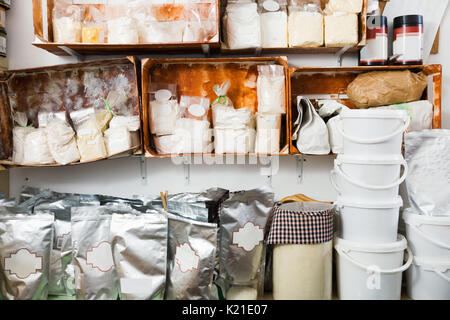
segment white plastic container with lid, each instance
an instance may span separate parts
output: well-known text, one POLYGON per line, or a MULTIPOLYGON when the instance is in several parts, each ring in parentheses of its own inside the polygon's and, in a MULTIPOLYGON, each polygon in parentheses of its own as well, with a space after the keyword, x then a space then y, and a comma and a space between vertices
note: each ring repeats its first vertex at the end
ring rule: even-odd
POLYGON ((352 156, 343 154, 338 156, 334 163, 334 168, 331 173, 331 178, 334 186, 339 193, 349 199, 370 203, 376 201, 380 202, 389 201, 397 197, 399 190, 399 186, 406 178, 408 165, 401 155, 393 155, 389 157, 376 157, 352 156), (402 176, 400 178, 400 169, 402 165, 404 168, 402 176))
POLYGON ((406 273, 407 295, 414 300, 450 300, 450 260, 440 259, 435 259, 414 257, 413 263, 406 273))
POLYGON ((409 208, 403 212, 402 216, 406 226, 406 235, 414 255, 418 257, 426 257, 443 259, 450 261, 450 216, 428 216, 416 214, 409 208))
POLYGON ((275 211, 267 243, 273 245, 273 296, 275 300, 331 300, 332 280, 333 217, 333 205, 314 202, 295 202, 281 205, 275 211))
POLYGON ((176 85, 172 84, 168 85, 154 84, 150 94, 150 129, 152 134, 163 135, 173 134, 176 127, 176 122, 181 116, 179 105, 176 98, 176 85))
POLYGON ((413 259, 411 252, 407 247, 407 240, 401 235, 399 235, 397 241, 383 244, 369 244, 344 240, 338 237, 335 240, 337 275, 337 281, 338 297, 342 300, 400 300, 401 296, 402 273, 410 267, 413 259), (408 252, 408 260, 404 263, 404 254, 405 248, 408 252))
POLYGON ((398 196, 392 200, 377 203, 371 202, 358 202, 341 198, 336 201, 336 205, 339 211, 339 219, 337 223, 339 226, 341 238, 350 241, 356 241, 360 243, 385 243, 394 242, 397 237, 399 216, 399 210, 403 203, 401 198, 398 196))
POLYGON ((338 123, 338 130, 342 135, 344 139, 344 147, 343 153, 350 155, 383 156, 387 155, 400 154, 402 145, 403 134, 410 124, 410 118, 407 112, 402 110, 385 110, 375 109, 361 110, 349 109, 344 111, 339 115, 341 123, 338 123))

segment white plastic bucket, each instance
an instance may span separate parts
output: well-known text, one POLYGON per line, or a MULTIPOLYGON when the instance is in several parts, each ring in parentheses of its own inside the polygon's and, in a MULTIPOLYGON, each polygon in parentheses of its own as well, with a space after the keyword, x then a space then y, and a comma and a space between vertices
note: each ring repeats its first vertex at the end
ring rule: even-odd
POLYGON ((400 300, 401 295, 402 273, 408 269, 412 262, 412 256, 407 246, 407 241, 403 236, 399 235, 397 241, 391 243, 381 244, 364 244, 356 242, 347 241, 339 238, 335 239, 336 260, 337 272, 337 285, 339 298, 343 300, 400 300), (408 251, 408 261, 403 264, 404 252, 406 248, 408 251))
POLYGON ((418 300, 450 300, 450 260, 444 261, 446 260, 424 259, 425 258, 414 257, 413 262, 406 274, 407 284, 407 294, 411 299, 418 300))
POLYGON ((407 166, 406 162, 401 155, 397 155, 378 159, 374 158, 369 159, 367 158, 344 155, 339 155, 335 161, 334 168, 331 172, 332 183, 339 193, 349 199, 349 198, 364 202, 372 202, 376 201, 381 202, 390 201, 398 196, 399 190, 399 185, 405 180, 407 173, 407 166), (400 178, 400 167, 404 166, 404 172, 400 178))
POLYGON ((415 256, 420 257, 427 257, 446 260, 450 261, 450 216, 427 216, 415 214, 408 209, 403 212, 403 219, 406 225, 406 235, 410 245, 410 247, 415 256))
POLYGON ((336 205, 339 211, 339 228, 342 239, 363 243, 378 244, 395 242, 397 238, 399 215, 399 210, 403 203, 401 198, 399 196, 388 202, 377 203, 371 202, 357 202, 343 198, 338 198, 336 205))
POLYGON ((404 131, 409 127, 410 119, 407 112, 403 110, 385 110, 375 109, 363 110, 345 109, 339 116, 340 122, 337 127, 344 139, 343 150, 343 154, 362 155, 377 155, 375 156, 398 154, 401 152, 404 131))

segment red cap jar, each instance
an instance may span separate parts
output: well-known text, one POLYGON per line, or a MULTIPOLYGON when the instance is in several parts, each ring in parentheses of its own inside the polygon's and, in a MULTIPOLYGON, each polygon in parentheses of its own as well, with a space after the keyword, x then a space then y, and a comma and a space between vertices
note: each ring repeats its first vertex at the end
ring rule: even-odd
POLYGON ((367 16, 367 43, 365 47, 361 49, 360 54, 360 65, 365 66, 384 65, 388 65, 388 31, 387 16, 367 16))

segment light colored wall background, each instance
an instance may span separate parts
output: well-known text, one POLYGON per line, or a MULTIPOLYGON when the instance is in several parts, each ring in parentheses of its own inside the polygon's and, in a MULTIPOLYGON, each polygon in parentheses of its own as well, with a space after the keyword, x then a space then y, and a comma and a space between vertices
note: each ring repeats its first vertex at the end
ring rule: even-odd
MULTIPOLYGON (((171 193, 185 191, 198 191, 209 187, 216 186, 237 190, 253 188, 267 184, 267 178, 261 174, 259 165, 191 165, 191 185, 184 184, 184 168, 173 164, 170 159, 147 159, 148 185, 141 185, 139 159, 135 158, 102 161, 97 163, 61 168, 39 168, 13 169, 10 173, 11 194, 16 196, 23 184, 51 189, 62 192, 101 193, 119 196, 131 196, 135 194, 159 194, 159 191, 167 190, 171 193)), ((33 37, 32 10, 31 0, 16 0, 7 15, 8 47, 8 55, 11 69, 25 68, 74 62, 73 58, 55 56, 32 46, 33 37)), ((333 157, 326 156, 322 157, 306 157, 301 184, 297 180, 297 163, 295 157, 281 157, 279 165, 279 171, 272 179, 272 185, 278 199, 291 194, 302 193, 321 200, 335 200, 336 194, 329 182, 329 172, 332 167, 333 157)), ((441 38, 440 53, 430 58, 429 63, 442 63, 444 68, 443 91, 443 124, 445 128, 450 128, 448 103, 450 103, 450 66, 450 42, 445 40, 450 37, 450 10, 448 8, 441 27, 441 38)), ((333 55, 291 55, 288 62, 293 66, 334 66, 338 63, 333 55)), ((357 65, 357 55, 344 58, 344 65, 357 65)))

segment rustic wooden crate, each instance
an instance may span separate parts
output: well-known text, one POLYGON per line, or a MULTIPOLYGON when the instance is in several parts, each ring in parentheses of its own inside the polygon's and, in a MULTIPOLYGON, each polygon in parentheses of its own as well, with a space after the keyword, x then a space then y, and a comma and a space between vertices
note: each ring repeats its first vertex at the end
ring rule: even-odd
MULTIPOLYGON (((135 55, 153 52, 157 53, 180 52, 184 53, 188 51, 193 52, 207 52, 217 50, 220 48, 219 36, 207 42, 164 43, 148 43, 126 44, 95 44, 73 43, 54 43, 53 38, 52 13, 54 6, 55 0, 45 0, 46 4, 44 7, 41 0, 33 0, 33 19, 35 40, 33 45, 57 55, 61 55, 66 56, 71 54, 71 50, 77 54, 86 55, 116 55, 120 54, 135 55)), ((217 17, 219 17, 219 1, 216 0, 217 17)), ((217 33, 219 35, 219 18, 216 23, 217 33)))
POLYGON ((429 87, 425 91, 423 99, 428 99, 434 104, 433 128, 437 129, 441 128, 441 100, 442 78, 442 65, 419 65, 417 66, 369 66, 347 67, 327 67, 323 68, 319 67, 290 68, 290 105, 289 109, 290 129, 290 153, 295 155, 300 153, 292 139, 292 135, 294 128, 294 123, 298 115, 296 103, 296 97, 299 95, 305 96, 313 100, 322 99, 332 99, 337 100, 350 108, 356 108, 347 97, 347 86, 355 79, 358 74, 371 71, 394 70, 410 70, 413 72, 418 72, 422 71, 430 78, 429 87))
MULTIPOLYGON (((13 147, 12 134, 13 125, 12 114, 16 111, 27 113, 29 123, 33 123, 36 128, 38 124, 37 116, 42 103, 49 95, 46 88, 57 87, 59 94, 52 94, 49 99, 63 101, 58 111, 63 111, 65 107, 69 112, 73 110, 64 103, 65 99, 73 100, 81 97, 82 101, 81 108, 91 107, 84 93, 83 75, 85 71, 90 70, 98 73, 98 77, 105 81, 107 86, 107 80, 122 74, 130 86, 132 94, 129 101, 132 114, 141 116, 141 106, 139 90, 139 64, 134 57, 100 60, 88 62, 61 65, 19 70, 13 70, 0 73, 0 165, 13 166, 17 165, 11 161, 13 147), (70 79, 78 85, 78 92, 69 94, 66 85, 60 85, 70 79), (17 106, 12 106, 10 96, 17 96, 17 106)), ((129 150, 137 154, 142 154, 142 133, 141 136, 141 146, 136 146, 129 150)), ((106 98, 111 88, 101 87, 101 93, 106 98)), ((60 166, 56 164, 51 165, 37 165, 40 166, 60 166)), ((127 153, 121 153, 113 156, 120 156, 127 153)))
MULTIPOLYGON (((143 59, 142 62, 142 111, 144 149, 146 157, 157 157, 161 158, 173 156, 168 154, 164 155, 157 154, 150 130, 150 117, 151 111, 149 107, 148 90, 150 81, 149 77, 151 74, 153 82, 174 83, 178 84, 178 95, 191 95, 202 96, 202 92, 206 90, 208 99, 209 97, 212 102, 216 97, 212 89, 215 84, 220 84, 228 79, 232 82, 228 95, 234 104, 235 108, 239 108, 244 107, 242 93, 243 83, 247 76, 257 75, 256 65, 261 64, 277 64, 283 66, 285 70, 286 82, 286 104, 288 107, 289 93, 289 74, 287 61, 287 57, 258 57, 254 58, 214 58, 184 59, 143 59), (207 85, 199 80, 201 76, 207 73, 207 85), (223 72, 217 72, 217 68, 222 68, 223 72), (203 68, 200 73, 198 68, 203 68), (246 66, 252 66, 250 69, 246 66)), ((289 155, 289 118, 287 112, 282 118, 282 122, 280 150, 280 155, 289 155)), ((254 102, 257 103, 257 97, 256 88, 252 89, 247 89, 249 95, 255 99, 254 102)))

